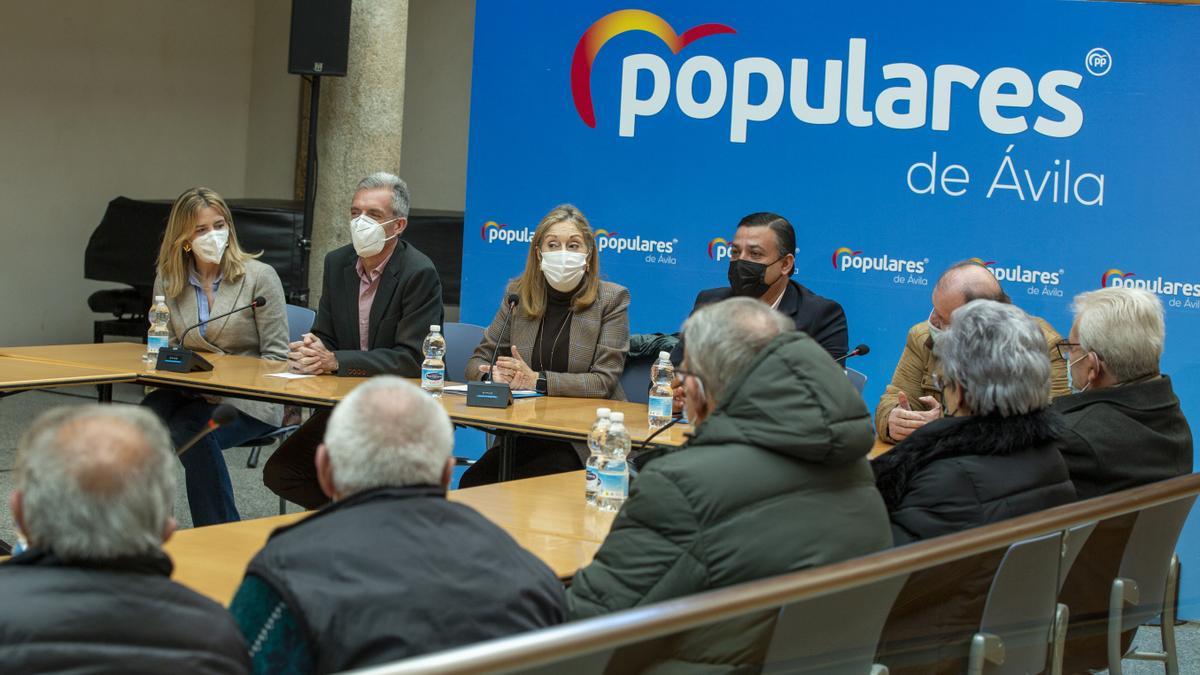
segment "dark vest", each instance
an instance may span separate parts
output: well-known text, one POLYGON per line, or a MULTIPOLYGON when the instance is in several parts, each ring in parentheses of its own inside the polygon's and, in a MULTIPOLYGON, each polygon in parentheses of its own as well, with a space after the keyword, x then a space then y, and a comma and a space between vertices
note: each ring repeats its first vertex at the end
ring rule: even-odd
POLYGON ((554 625, 565 619, 565 600, 562 584, 546 565, 516 543, 508 534, 467 506, 448 501, 442 488, 420 486, 369 490, 333 504, 297 524, 276 531, 247 569, 273 587, 296 615, 314 649, 317 672, 335 672, 377 664, 554 625))
POLYGON ((0 598, 4 599, 5 611, 0 612, 0 670, 6 673, 47 672, 212 674, 249 673, 249 661, 241 633, 227 611, 218 604, 170 580, 171 562, 164 554, 113 561, 66 563, 51 554, 32 549, 0 565, 0 598))

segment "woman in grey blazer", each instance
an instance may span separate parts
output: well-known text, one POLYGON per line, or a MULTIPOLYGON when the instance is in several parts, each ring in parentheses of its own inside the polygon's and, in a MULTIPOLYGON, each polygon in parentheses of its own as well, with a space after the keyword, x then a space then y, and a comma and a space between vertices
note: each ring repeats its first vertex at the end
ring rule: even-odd
MULTIPOLYGON (((514 389, 534 389, 543 395, 614 399, 625 399, 619 383, 629 345, 628 310, 630 295, 626 288, 600 279, 598 254, 594 235, 584 215, 572 205, 560 205, 545 216, 535 230, 523 274, 509 283, 498 311, 470 360, 465 375, 468 380, 492 379, 511 384, 514 389), (498 345, 499 353, 493 372, 488 361, 498 345), (508 336, 501 331, 512 313, 508 336), (519 299, 515 307, 508 306, 510 294, 519 299)), ((514 467, 515 477, 520 478, 579 469, 586 457, 570 443, 525 437, 514 467)), ((463 475, 459 486, 479 485, 496 479, 498 452, 490 451, 463 475)))
MULTIPOLYGON (((239 312, 187 332, 183 346, 195 351, 252 356, 282 361, 286 359, 288 334, 285 296, 276 271, 240 248, 229 208, 218 194, 205 188, 193 188, 183 193, 174 203, 159 252, 154 294, 163 296, 170 311, 170 342, 176 343, 188 327, 250 303, 260 295, 267 301, 263 307, 239 312)), ((181 458, 185 469, 187 494, 194 527, 240 520, 222 451, 274 430, 282 421, 282 405, 201 395, 160 388, 141 401, 165 421, 178 448, 205 426, 217 404, 226 402, 238 410, 236 421, 221 426, 187 451, 181 458)))

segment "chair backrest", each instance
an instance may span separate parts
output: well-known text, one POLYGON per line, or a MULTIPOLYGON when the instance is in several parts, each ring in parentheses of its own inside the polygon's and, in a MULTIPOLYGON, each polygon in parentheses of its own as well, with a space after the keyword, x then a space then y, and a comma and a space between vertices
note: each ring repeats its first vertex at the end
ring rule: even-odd
POLYGON ((1118 576, 1136 582, 1138 591, 1138 600, 1122 613, 1122 631, 1129 630, 1150 620, 1162 611, 1166 581, 1171 559, 1184 524, 1195 500, 1194 496, 1142 510, 1137 516, 1121 561, 1118 576))
POLYGON ((845 372, 850 381, 861 396, 863 392, 868 379, 865 374, 851 368, 845 368, 845 372))
POLYGON ((1047 662, 1050 635, 1056 612, 1060 564, 1063 542, 1062 531, 1011 544, 1004 557, 991 584, 980 625, 980 632, 998 636, 1003 641, 1005 656, 1003 664, 989 664, 987 673, 1006 674, 1042 673, 1047 662))
POLYGON ((831 673, 835 675, 865 675, 871 671, 880 635, 893 604, 909 576, 902 574, 873 583, 809 599, 782 607, 769 645, 763 673, 831 673))
POLYGON ((1058 589, 1060 593, 1070 571, 1088 539, 1097 526, 1097 521, 1072 527, 1065 531, 1060 565, 1058 589))
POLYGON ((289 304, 287 306, 287 317, 289 333, 289 340, 293 342, 299 341, 304 334, 310 331, 316 315, 315 311, 306 307, 289 304))
POLYGON ((649 398, 650 380, 650 371, 655 359, 643 358, 635 359, 627 358, 624 369, 620 378, 620 384, 628 401, 634 403, 647 403, 649 398))
POLYGON ((444 358, 447 381, 464 381, 465 372, 468 361, 476 348, 482 340, 485 331, 484 327, 466 323, 447 323, 442 326, 442 331, 448 347, 444 358))

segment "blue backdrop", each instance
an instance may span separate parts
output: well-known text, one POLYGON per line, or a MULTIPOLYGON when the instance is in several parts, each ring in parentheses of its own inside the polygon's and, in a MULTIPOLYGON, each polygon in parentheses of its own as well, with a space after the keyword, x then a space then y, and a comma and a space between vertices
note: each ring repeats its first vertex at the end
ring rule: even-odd
MULTIPOLYGON (((608 2, 478 0, 476 20, 462 301, 462 320, 487 325, 501 301, 503 284, 522 270, 530 236, 540 217, 557 203, 572 202, 584 210, 600 238, 602 274, 632 290, 630 319, 633 332, 677 331, 699 289, 725 285, 728 254, 724 243, 743 214, 767 209, 787 216, 798 229, 797 280, 843 304, 849 320, 850 344, 869 343, 874 351, 852 364, 870 377, 865 395, 872 410, 893 370, 909 327, 929 315, 932 284, 947 264, 976 256, 991 266, 1017 304, 1068 333, 1072 295, 1112 283, 1148 283, 1169 307, 1165 361, 1190 420, 1200 420, 1200 280, 1191 269, 1200 195, 1194 185, 1200 158, 1200 78, 1195 67, 1200 8, 1093 2, 731 3, 719 0, 608 2)), ((1200 570, 1199 519, 1193 516, 1180 545, 1185 570, 1200 570)), ((1199 616, 1200 575, 1184 573, 1185 615, 1199 616)))

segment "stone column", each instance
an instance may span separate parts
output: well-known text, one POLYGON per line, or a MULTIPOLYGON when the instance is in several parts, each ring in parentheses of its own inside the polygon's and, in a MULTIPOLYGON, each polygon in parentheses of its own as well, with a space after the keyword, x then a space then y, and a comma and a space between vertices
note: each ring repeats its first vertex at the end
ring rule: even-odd
POLYGON ((317 308, 321 295, 324 258, 329 251, 349 243, 348 215, 355 185, 363 177, 381 169, 399 174, 403 117, 409 0, 353 0, 347 77, 322 77, 317 146, 318 150, 317 183, 309 277, 310 283, 310 307, 317 308))

